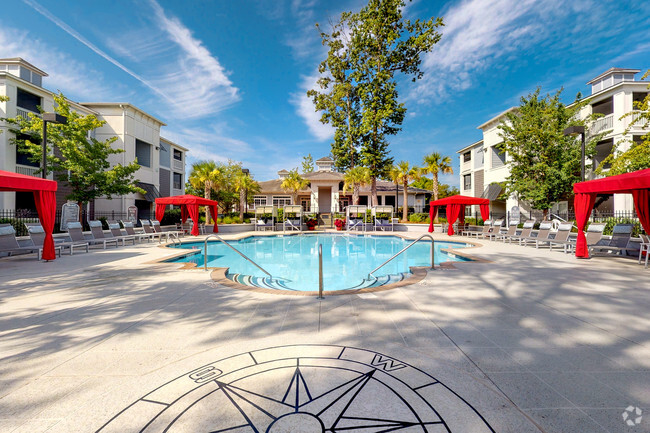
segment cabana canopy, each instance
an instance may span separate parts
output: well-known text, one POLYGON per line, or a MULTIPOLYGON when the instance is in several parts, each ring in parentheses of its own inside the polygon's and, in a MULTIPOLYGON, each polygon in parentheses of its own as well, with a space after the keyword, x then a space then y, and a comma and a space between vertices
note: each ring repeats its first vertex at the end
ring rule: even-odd
POLYGON ((55 192, 59 185, 54 181, 0 170, 0 191, 10 191, 33 192, 35 202, 40 221, 45 233, 42 258, 45 260, 55 260, 55 255, 54 243, 52 234, 55 220, 56 202, 55 192))
POLYGON ((593 208, 598 194, 606 194, 627 193, 632 194, 637 215, 646 233, 650 233, 650 169, 638 171, 574 184, 573 189, 575 195, 574 204, 578 234, 576 249, 576 257, 588 257, 589 253, 584 232, 584 228, 593 208))
POLYGON ((156 220, 161 221, 164 215, 166 205, 176 205, 181 206, 181 215, 183 224, 187 221, 188 216, 192 219, 193 223, 191 234, 195 236, 199 236, 199 206, 208 206, 210 209, 210 214, 214 222, 214 227, 213 232, 218 234, 218 228, 216 220, 218 213, 217 206, 219 202, 191 195, 174 196, 155 199, 156 207, 156 220))
POLYGON ((466 205, 480 205, 481 216, 484 221, 489 218, 489 201, 488 199, 460 195, 456 195, 430 202, 430 219, 429 232, 434 232, 433 224, 434 218, 437 213, 437 207, 447 205, 448 235, 454 235, 453 225, 460 216, 461 223, 464 222, 465 208, 466 205))

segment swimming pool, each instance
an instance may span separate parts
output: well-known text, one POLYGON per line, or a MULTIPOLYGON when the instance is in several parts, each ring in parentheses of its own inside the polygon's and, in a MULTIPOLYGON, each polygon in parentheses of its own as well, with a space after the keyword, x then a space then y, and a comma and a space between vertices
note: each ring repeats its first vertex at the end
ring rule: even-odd
MULTIPOLYGON (((272 279, 221 242, 208 241, 207 258, 207 267, 229 267, 227 277, 244 285, 299 291, 318 291, 318 246, 323 245, 324 290, 343 290, 378 286, 400 281, 410 276, 410 266, 430 266, 430 241, 422 240, 372 275, 378 278, 367 279, 368 273, 413 241, 394 236, 382 236, 339 234, 304 234, 299 235, 253 236, 228 243, 257 263, 272 275, 272 279)), ((466 261, 463 257, 447 253, 441 250, 467 247, 465 243, 435 241, 435 264, 451 261, 466 261)), ((195 253, 169 260, 176 263, 191 262, 200 267, 204 266, 203 242, 186 242, 173 248, 198 249, 195 253)))

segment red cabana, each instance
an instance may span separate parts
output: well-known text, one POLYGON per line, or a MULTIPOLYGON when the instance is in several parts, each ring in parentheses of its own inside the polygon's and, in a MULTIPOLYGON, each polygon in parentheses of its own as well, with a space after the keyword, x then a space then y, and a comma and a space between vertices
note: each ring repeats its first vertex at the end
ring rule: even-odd
POLYGON ((481 216, 484 221, 489 218, 489 199, 457 195, 456 195, 430 202, 430 219, 429 232, 434 232, 433 224, 434 218, 437 212, 437 208, 440 206, 447 205, 448 235, 454 235, 453 225, 460 216, 460 223, 464 223, 465 207, 467 205, 480 205, 481 216))
POLYGON ((156 207, 156 220, 161 221, 164 215, 166 205, 177 205, 181 206, 181 214, 183 224, 187 221, 188 215, 194 223, 191 234, 195 236, 199 236, 199 206, 208 206, 210 209, 210 214, 214 221, 214 227, 213 232, 218 234, 218 228, 216 220, 218 202, 192 195, 182 195, 155 199, 156 207))
POLYGON ((0 170, 0 191, 10 191, 33 192, 35 202, 40 221, 45 233, 42 258, 45 260, 55 260, 55 255, 54 243, 52 234, 55 220, 56 204, 56 199, 55 192, 58 186, 56 181, 10 172, 0 170))
POLYGON ((574 204, 578 234, 576 249, 576 257, 588 258, 589 254, 584 229, 598 194, 628 193, 633 195, 636 213, 646 233, 650 233, 650 169, 638 171, 574 184, 573 189, 575 195, 574 204))

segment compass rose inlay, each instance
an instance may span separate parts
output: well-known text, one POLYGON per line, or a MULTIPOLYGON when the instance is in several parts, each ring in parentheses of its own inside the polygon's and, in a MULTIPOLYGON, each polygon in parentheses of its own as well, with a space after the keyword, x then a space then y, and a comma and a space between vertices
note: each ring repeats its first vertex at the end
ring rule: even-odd
POLYGON ((258 433, 350 433, 480 432, 495 432, 482 416, 459 395, 427 373, 391 357, 368 350, 328 345, 294 345, 268 348, 225 358, 203 366, 171 381, 146 395, 123 410, 106 423, 98 432, 119 431, 161 432, 258 433))

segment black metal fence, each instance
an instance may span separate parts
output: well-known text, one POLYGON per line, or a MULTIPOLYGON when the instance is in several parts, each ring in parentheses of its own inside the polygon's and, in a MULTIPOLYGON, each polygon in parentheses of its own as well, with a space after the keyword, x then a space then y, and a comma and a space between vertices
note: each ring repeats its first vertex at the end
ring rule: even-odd
MULTIPOLYGON (((24 223, 39 222, 38 213, 34 210, 26 210, 22 209, 14 210, 4 210, 0 209, 0 224, 10 223, 16 231, 16 236, 27 236, 28 232, 24 223)), ((108 230, 107 221, 114 221, 127 220, 128 216, 126 212, 109 211, 109 212, 92 211, 89 213, 83 209, 81 220, 85 230, 90 230, 88 223, 89 220, 101 220, 104 224, 104 228, 108 230)), ((60 225, 61 221, 61 211, 57 210, 55 214, 55 220, 54 233, 61 233, 60 225)), ((152 212, 144 210, 140 210, 138 215, 138 219, 149 219, 153 218, 152 212)))

